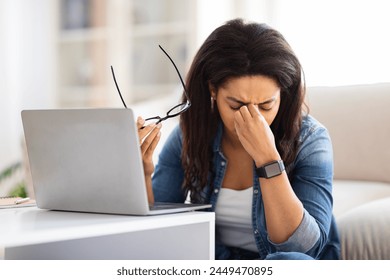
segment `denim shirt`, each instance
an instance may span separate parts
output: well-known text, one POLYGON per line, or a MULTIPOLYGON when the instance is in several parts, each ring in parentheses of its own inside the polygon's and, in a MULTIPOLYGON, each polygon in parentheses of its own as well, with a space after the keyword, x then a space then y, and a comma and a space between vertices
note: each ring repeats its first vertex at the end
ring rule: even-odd
MULTIPOLYGON (((295 193, 304 206, 304 214, 301 223, 287 241, 277 244, 272 242, 268 237, 259 179, 254 171, 253 172, 252 226, 258 253, 257 258, 264 259, 267 255, 277 252, 297 252, 304 253, 316 259, 338 259, 340 249, 338 233, 332 213, 332 205, 333 155, 331 142, 327 130, 309 114, 303 118, 300 134, 300 145, 295 161, 288 167, 290 183, 295 193)), ((168 138, 159 156, 159 160, 154 173, 152 181, 154 196, 156 201, 171 202, 184 202, 186 198, 182 186, 184 178, 184 171, 181 163, 182 137, 181 129, 178 125, 168 138)), ((223 128, 221 124, 214 140, 213 147, 213 161, 214 173, 211 180, 203 191, 204 203, 210 203, 213 207, 208 211, 214 211, 228 162, 222 152, 221 147, 223 128)), ((224 245, 219 241, 218 227, 216 228, 215 253, 216 259, 238 258, 234 254, 235 250, 224 245)))

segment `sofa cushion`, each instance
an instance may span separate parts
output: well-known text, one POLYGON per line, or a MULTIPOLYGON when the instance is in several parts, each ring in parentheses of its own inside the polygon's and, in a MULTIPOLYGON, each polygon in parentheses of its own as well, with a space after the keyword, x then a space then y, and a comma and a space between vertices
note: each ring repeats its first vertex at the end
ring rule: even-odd
POLYGON ((334 201, 333 206, 333 212, 336 218, 336 220, 352 209, 358 206, 381 198, 390 197, 390 184, 386 183, 363 181, 354 181, 338 180, 334 180, 333 185, 333 197, 334 201))
POLYGON ((330 87, 311 87, 307 89, 307 102, 310 108, 310 113, 317 119, 327 127, 333 144, 334 152, 335 178, 339 179, 390 182, 390 149, 388 145, 390 137, 390 112, 388 104, 390 104, 390 83, 384 83, 382 84, 330 87))
POLYGON ((390 197, 389 197, 361 205, 341 216, 337 221, 340 234, 341 246, 341 255, 342 259, 368 260, 376 260, 381 259, 390 260, 390 197))

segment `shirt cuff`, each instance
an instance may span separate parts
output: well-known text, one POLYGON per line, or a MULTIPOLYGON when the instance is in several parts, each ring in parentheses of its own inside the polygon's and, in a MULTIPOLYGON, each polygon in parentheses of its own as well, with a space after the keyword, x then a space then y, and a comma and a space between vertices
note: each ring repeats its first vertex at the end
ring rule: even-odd
POLYGON ((268 236, 268 241, 275 247, 276 251, 289 252, 300 252, 305 253, 309 251, 316 243, 320 237, 320 231, 318 225, 313 217, 304 209, 303 217, 301 223, 292 235, 288 239, 288 240, 282 243, 273 243, 268 236))

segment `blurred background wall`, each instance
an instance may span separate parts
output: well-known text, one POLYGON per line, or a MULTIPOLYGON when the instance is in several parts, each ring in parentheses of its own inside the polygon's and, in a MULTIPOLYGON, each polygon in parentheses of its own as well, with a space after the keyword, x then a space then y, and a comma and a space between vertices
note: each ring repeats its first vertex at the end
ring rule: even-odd
MULTIPOLYGON (((23 160, 23 136, 20 115, 20 110, 37 108, 122 107, 111 77, 110 65, 114 66, 118 82, 128 104, 141 116, 163 114, 180 99, 181 89, 175 70, 158 48, 158 44, 162 45, 171 56, 184 76, 196 51, 211 31, 229 19, 240 17, 251 21, 264 22, 277 29, 285 36, 302 62, 308 86, 321 85, 329 86, 336 85, 390 82, 390 54, 390 18, 387 14, 390 9, 387 0, 330 0, 324 1, 294 0, 0 0, 0 173, 8 167, 23 160)), ((169 130, 176 124, 177 120, 166 122, 163 132, 165 137, 169 134, 169 130)))

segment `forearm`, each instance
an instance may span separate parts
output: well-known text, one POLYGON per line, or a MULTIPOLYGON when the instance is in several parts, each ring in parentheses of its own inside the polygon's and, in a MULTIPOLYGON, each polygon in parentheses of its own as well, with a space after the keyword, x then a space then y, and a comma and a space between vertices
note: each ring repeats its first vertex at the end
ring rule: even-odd
POLYGON ((265 212, 267 229, 270 240, 275 243, 281 243, 286 241, 291 236, 301 223, 303 216, 303 205, 293 191, 286 173, 285 170, 281 175, 268 179, 260 178, 260 183, 265 212))
POLYGON ((154 202, 154 196, 152 186, 152 177, 150 176, 145 176, 145 180, 147 193, 148 202, 149 204, 153 204, 154 202))

